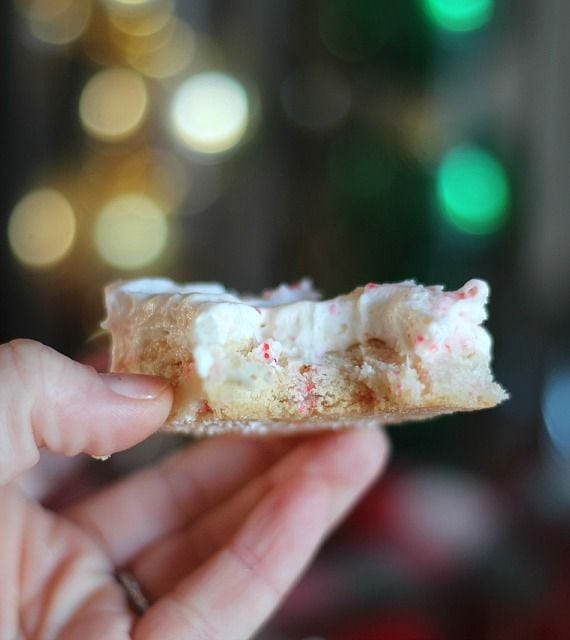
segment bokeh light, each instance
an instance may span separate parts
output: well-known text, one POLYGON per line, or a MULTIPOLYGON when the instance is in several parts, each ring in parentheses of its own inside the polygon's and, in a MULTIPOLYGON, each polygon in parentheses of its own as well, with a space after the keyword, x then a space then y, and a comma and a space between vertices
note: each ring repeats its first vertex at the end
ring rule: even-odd
POLYGON ((468 562, 478 555, 487 552, 500 537, 504 521, 501 512, 501 505, 491 486, 476 477, 460 472, 435 468, 425 468, 411 475, 402 476, 395 485, 388 499, 389 529, 397 545, 405 549, 405 553, 426 570, 441 573, 460 563, 468 562))
POLYGON ((489 234, 497 231, 504 225, 507 215, 509 203, 509 189, 507 176, 504 168, 499 161, 484 149, 470 145, 462 145, 451 149, 443 158, 437 172, 437 198, 440 209, 450 222, 463 232, 474 234, 489 234))
POLYGON ((299 127, 315 131, 324 131, 329 130, 340 124, 348 113, 352 102, 351 88, 346 79, 335 68, 322 65, 315 65, 297 71, 286 78, 281 87, 280 95, 283 108, 289 119, 299 127))
POLYGON ((494 0, 423 0, 423 7, 426 14, 437 26, 443 29, 451 31, 462 32, 475 30, 480 28, 489 22, 493 14, 494 6, 494 0))
POLYGON ((69 202, 59 191, 52 189, 39 189, 29 193, 20 200, 11 213, 8 224, 8 238, 11 249, 19 261, 26 265, 40 268, 49 266, 61 260, 68 252, 73 244, 76 231, 76 222, 74 212, 69 202))
POLYGON ((156 3, 156 0, 106 0, 106 3, 111 9, 113 6, 118 7, 126 7, 133 8, 146 7, 151 6, 156 3))
POLYGON ((95 242, 97 250, 104 261, 112 266, 122 269, 139 269, 152 263, 159 257, 166 247, 168 236, 168 226, 164 211, 153 200, 142 194, 127 194, 114 198, 104 206, 98 214, 95 226, 95 242))
POLYGON ((95 138, 106 141, 116 141, 124 139, 136 131, 143 121, 147 111, 148 97, 146 86, 142 77, 136 72, 121 68, 113 68, 99 72, 91 78, 85 86, 80 96, 79 107, 80 119, 85 129, 95 138))
POLYGON ((158 79, 162 79, 174 76, 187 68, 193 58, 196 48, 196 35, 189 25, 180 20, 175 20, 169 28, 168 35, 158 46, 149 47, 145 50, 133 53, 129 57, 131 66, 148 77, 158 79))
POLYGON ((90 0, 31 0, 25 1, 21 0, 17 5, 20 10, 28 20, 31 33, 39 40, 45 43, 55 45, 65 45, 78 39, 83 33, 87 27, 92 13, 90 0))
POLYGON ((130 35, 142 37, 151 35, 162 29, 169 24, 173 17, 175 6, 174 0, 155 0, 151 2, 125 3, 114 0, 107 3, 109 20, 114 27, 123 32, 130 35))
POLYGON ((226 74, 217 72, 204 72, 187 79, 178 89, 173 98, 171 108, 171 120, 173 130, 178 139, 194 151, 205 154, 220 154, 238 145, 246 130, 249 117, 249 103, 247 94, 243 86, 234 78, 226 74))
POLYGON ((552 445, 557 452, 565 456, 570 456, 570 363, 553 369, 546 380, 543 392, 542 403, 542 413, 545 426, 552 445))

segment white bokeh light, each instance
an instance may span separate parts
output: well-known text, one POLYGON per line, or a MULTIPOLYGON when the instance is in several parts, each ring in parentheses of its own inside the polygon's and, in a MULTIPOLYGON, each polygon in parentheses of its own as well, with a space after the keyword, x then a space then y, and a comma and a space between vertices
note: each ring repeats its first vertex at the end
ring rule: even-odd
POLYGON ((173 98, 171 108, 171 120, 173 131, 177 138, 194 151, 205 154, 218 154, 229 150, 239 143, 246 130, 249 117, 249 103, 247 94, 244 88, 237 80, 226 74, 215 72, 205 72, 187 79, 178 89, 173 98))

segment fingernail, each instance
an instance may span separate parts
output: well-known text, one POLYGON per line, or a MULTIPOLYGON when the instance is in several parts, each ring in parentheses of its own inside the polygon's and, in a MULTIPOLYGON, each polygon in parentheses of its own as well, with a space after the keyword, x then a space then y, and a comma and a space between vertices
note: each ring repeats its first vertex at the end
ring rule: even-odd
POLYGON ((139 374, 120 374, 113 373, 109 374, 100 374, 100 377, 106 386, 110 388, 115 393, 124 397, 135 399, 144 399, 151 400, 157 398, 169 386, 169 382, 161 378, 139 374))

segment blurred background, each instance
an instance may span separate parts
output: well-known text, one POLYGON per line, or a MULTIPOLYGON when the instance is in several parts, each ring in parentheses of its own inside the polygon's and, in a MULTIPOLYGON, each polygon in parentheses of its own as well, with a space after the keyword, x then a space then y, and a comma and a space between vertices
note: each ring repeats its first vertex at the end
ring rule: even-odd
MULTIPOLYGON (((259 640, 395 640, 559 640, 570 638, 570 290, 570 215, 570 39, 570 3, 562 0, 282 0, 10 0, 1 5, 4 108, 0 121, 4 134, 0 226, 0 339, 36 338, 74 357, 83 359, 100 346, 101 287, 110 280, 152 274, 184 280, 218 280, 235 289, 254 291, 309 274, 325 295, 335 295, 365 282, 410 279, 456 287, 475 275, 489 280, 492 291, 489 327, 495 337, 495 372, 513 398, 495 410, 390 429, 395 453, 389 471, 332 539, 259 640)), ((88 488, 95 475, 110 478, 159 456, 168 445, 157 439, 92 470, 83 482, 88 488)))

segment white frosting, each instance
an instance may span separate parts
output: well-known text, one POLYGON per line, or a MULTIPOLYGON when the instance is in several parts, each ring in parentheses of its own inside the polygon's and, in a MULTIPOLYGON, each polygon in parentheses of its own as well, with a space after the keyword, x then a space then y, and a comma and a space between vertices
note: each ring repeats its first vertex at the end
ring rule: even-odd
POLYGON ((203 283, 199 282, 195 283, 178 284, 169 279, 163 278, 143 278, 118 283, 118 289, 137 297, 143 298, 152 295, 168 293, 188 294, 189 293, 221 294, 226 292, 225 287, 218 283, 203 283))
POLYGON ((151 319, 156 297, 174 300, 188 317, 187 338, 192 348, 197 372, 202 379, 212 374, 223 377, 229 373, 225 347, 230 344, 249 344, 255 359, 273 367, 280 357, 316 363, 327 352, 342 351, 353 345, 372 339, 380 340, 404 355, 417 357, 426 363, 451 353, 476 354, 490 357, 491 337, 480 325, 486 318, 485 306, 489 292, 488 284, 480 280, 471 280, 456 292, 445 292, 441 286, 424 287, 411 281, 393 284, 369 284, 348 294, 324 301, 315 301, 318 296, 308 279, 291 286, 282 285, 273 291, 265 292, 262 298, 242 297, 227 291, 221 284, 201 283, 178 285, 169 280, 148 278, 111 285, 107 290, 107 307, 110 314, 105 326, 113 331, 112 311, 116 302, 126 294, 135 305, 146 305, 144 316, 151 319))

